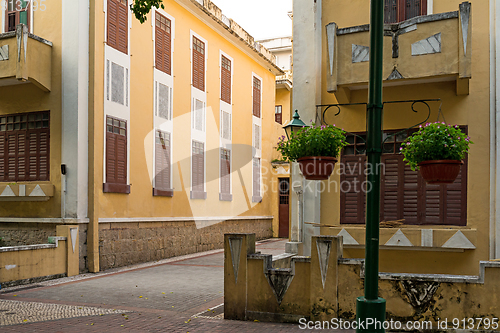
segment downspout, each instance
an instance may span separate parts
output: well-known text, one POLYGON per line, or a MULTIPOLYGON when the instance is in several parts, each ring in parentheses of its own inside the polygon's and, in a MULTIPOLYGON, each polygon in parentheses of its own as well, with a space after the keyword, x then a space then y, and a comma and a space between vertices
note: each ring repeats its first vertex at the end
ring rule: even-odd
POLYGON ((500 160, 499 144, 500 134, 500 86, 497 81, 500 77, 497 72, 500 70, 500 44, 498 40, 500 36, 496 31, 500 17, 500 8, 495 0, 490 0, 490 95, 490 234, 490 259, 495 259, 500 258, 500 206, 499 208, 500 188, 500 160))

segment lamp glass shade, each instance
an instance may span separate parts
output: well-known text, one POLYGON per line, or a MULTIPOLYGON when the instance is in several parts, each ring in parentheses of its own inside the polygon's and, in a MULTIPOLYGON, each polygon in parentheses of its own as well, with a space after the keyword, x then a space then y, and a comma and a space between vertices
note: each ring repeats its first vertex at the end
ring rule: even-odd
POLYGON ((291 121, 285 126, 283 127, 285 131, 288 138, 289 140, 293 131, 294 132, 295 132, 303 128, 308 126, 301 120, 297 110, 295 110, 295 112, 293 116, 291 121))

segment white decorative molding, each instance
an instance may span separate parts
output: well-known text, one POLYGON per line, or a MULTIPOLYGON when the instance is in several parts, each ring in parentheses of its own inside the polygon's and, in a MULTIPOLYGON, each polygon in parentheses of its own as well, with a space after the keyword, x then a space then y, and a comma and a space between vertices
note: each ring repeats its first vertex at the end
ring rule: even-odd
POLYGON ((332 245, 332 241, 330 240, 325 240, 317 239, 317 243, 316 241, 318 255, 319 263, 323 288, 324 290, 325 286, 325 285, 328 268, 329 258, 332 245))
POLYGON ((433 230, 431 229, 422 229, 421 232, 421 246, 424 247, 432 247, 433 245, 433 230))
POLYGON ((240 220, 273 219, 273 216, 204 216, 206 217, 200 216, 202 217, 137 217, 129 218, 125 217, 121 218, 99 218, 98 223, 122 223, 153 222, 178 222, 195 221, 199 222, 204 221, 217 221, 236 220, 240 220))
POLYGON ((352 63, 367 62, 369 61, 369 47, 360 45, 352 44, 352 63))
POLYGON ((387 79, 388 80, 402 79, 404 78, 402 74, 395 68, 394 69, 387 79))
POLYGON ((441 32, 422 40, 416 42, 411 45, 412 56, 426 55, 427 54, 441 53, 441 32))
POLYGON ((473 243, 471 243, 469 239, 459 230, 442 245, 443 248, 447 248, 466 249, 476 249, 476 248, 473 243))
POLYGON ((0 47, 0 61, 9 60, 9 45, 4 45, 0 47))
POLYGON ((467 2, 463 2, 463 3, 459 5, 460 17, 461 21, 462 35, 464 50, 464 55, 468 54, 467 53, 467 49, 468 35, 469 28, 470 14, 471 4, 467 2))
POLYGON ((330 69, 330 76, 333 75, 334 58, 335 54, 335 43, 337 26, 336 23, 331 23, 326 26, 326 30, 328 46, 328 53, 330 69))
POLYGON ((359 242, 354 239, 350 234, 349 232, 344 229, 342 229, 338 234, 338 236, 343 236, 343 245, 359 245, 359 242))
POLYGON ((70 228, 70 236, 72 244, 72 247, 73 253, 75 252, 76 240, 78 233, 78 228, 70 228))
POLYGON ((241 254, 241 250, 243 241, 242 237, 229 237, 229 244, 230 248, 232 265, 233 269, 233 273, 235 278, 235 284, 237 283, 239 267, 240 258, 241 254))
POLYGON ((46 195, 39 185, 36 185, 36 186, 30 194, 29 196, 45 197, 46 195))
POLYGON ((399 246, 412 247, 414 246, 409 239, 405 236, 401 230, 402 229, 398 229, 398 231, 384 244, 387 246, 399 246))
POLYGON ((9 185, 7 185, 4 190, 0 195, 1 196, 16 196, 15 193, 14 193, 9 185))

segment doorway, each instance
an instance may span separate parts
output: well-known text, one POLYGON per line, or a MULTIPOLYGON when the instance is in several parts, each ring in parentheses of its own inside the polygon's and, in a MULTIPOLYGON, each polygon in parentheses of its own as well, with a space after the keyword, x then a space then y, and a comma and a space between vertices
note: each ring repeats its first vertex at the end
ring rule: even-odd
POLYGON ((278 186, 279 190, 279 231, 278 233, 280 238, 288 238, 289 236, 289 178, 278 178, 279 184, 278 186))

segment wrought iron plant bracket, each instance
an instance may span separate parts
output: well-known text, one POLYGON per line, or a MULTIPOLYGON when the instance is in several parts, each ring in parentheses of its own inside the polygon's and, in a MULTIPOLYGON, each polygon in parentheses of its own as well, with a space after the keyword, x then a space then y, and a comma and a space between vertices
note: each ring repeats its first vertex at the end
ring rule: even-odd
MULTIPOLYGON (((404 129, 397 132, 388 134, 386 138, 383 140, 382 144, 384 144, 391 138, 402 133, 404 133, 408 130, 416 127, 427 122, 431 115, 431 108, 427 102, 441 102, 439 108, 437 119, 438 122, 440 115, 441 115, 444 121, 445 120, 444 116, 441 111, 442 102, 441 99, 422 99, 418 100, 412 100, 390 101, 382 102, 384 104, 411 103, 411 110, 415 113, 419 113, 415 106, 421 104, 425 105, 428 113, 426 118, 422 121, 409 127, 404 129)), ((338 116, 341 112, 341 107, 347 106, 362 105, 366 105, 369 103, 346 103, 344 104, 335 104, 317 105, 316 107, 319 112, 320 118, 321 123, 325 125, 330 125, 325 120, 325 116, 327 112, 332 108, 336 108, 337 112, 333 116, 338 116), (321 110, 322 108, 326 108, 322 111, 321 110)), ((366 139, 359 135, 351 132, 345 131, 347 133, 361 139, 366 145, 366 139)), ((361 152, 356 149, 359 154, 361 152)))

